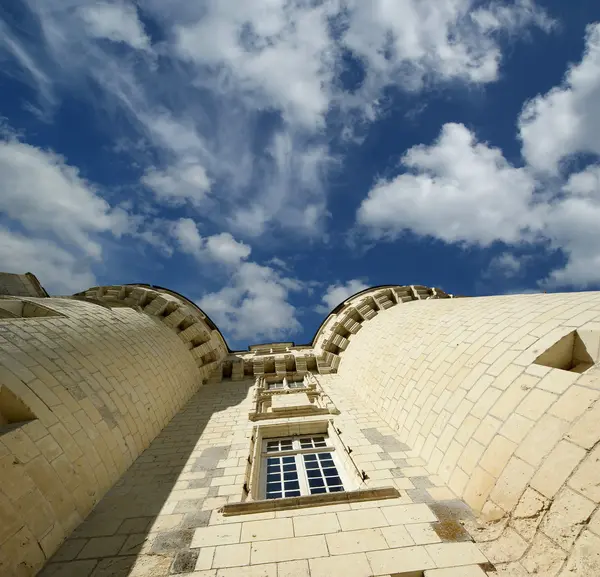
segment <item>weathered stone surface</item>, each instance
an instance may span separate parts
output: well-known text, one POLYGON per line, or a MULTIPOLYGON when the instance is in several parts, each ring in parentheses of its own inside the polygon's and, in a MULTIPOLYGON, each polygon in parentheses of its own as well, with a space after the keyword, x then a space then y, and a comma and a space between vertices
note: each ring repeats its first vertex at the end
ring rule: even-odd
POLYGON ((589 531, 584 531, 577 540, 574 546, 565 569, 561 572, 559 577, 583 577, 600 575, 600 538, 589 531))
POLYGON ((569 489, 565 488, 556 497, 541 525, 541 529, 547 536, 567 550, 571 547, 577 537, 587 522, 595 508, 595 504, 591 501, 569 489))
POLYGON ((538 533, 533 540, 531 547, 520 563, 532 574, 548 577, 553 577, 558 574, 567 557, 567 553, 542 534, 538 533))
POLYGON ((498 538, 493 541, 486 543, 481 543, 480 548, 486 555, 490 562, 495 563, 508 563, 520 560, 528 546, 527 542, 511 528, 506 528, 498 538))

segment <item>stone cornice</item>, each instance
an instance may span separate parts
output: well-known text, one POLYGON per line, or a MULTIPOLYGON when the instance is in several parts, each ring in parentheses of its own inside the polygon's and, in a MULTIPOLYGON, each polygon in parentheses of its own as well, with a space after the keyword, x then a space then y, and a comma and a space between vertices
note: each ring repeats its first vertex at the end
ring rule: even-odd
POLYGON ((303 376, 310 372, 317 374, 327 374, 337 372, 341 359, 341 354, 348 346, 352 336, 360 330, 363 324, 392 307, 416 301, 454 297, 439 289, 418 285, 390 285, 371 288, 350 297, 336 307, 319 328, 311 345, 295 346, 291 343, 275 343, 251 346, 248 352, 231 352, 220 332, 209 318, 193 303, 167 289, 137 285, 113 285, 91 288, 71 297, 111 307, 127 306, 158 318, 173 330, 184 342, 193 356, 204 380, 219 382, 223 379, 237 381, 261 377, 272 380, 295 376, 303 376))

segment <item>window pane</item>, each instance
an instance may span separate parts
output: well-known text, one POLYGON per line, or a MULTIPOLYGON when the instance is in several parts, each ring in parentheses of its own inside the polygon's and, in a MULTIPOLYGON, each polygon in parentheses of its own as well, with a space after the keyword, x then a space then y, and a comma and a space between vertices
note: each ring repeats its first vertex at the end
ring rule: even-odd
POLYGON ((305 449, 308 448, 323 448, 327 446, 326 438, 323 436, 316 436, 312 437, 304 437, 300 439, 301 448, 305 449))
POLYGON ((289 388, 294 389, 305 388, 305 386, 304 382, 292 382, 288 383, 288 385, 289 388))
POLYGON ((343 483, 333 458, 332 450, 327 450, 328 440, 326 435, 320 434, 295 437, 291 437, 265 440, 266 453, 275 453, 283 451, 290 451, 288 455, 266 456, 266 474, 263 480, 266 499, 272 499, 301 496, 307 489, 309 494, 317 494, 344 491, 343 483), (302 467, 301 476, 298 468, 299 463, 302 467), (302 453, 301 450, 313 452, 302 453))
POLYGON ((331 453, 319 453, 316 455, 303 455, 309 485, 309 489, 311 494, 343 491, 343 484, 333 461, 331 453))
POLYGON ((266 488, 265 495, 267 499, 273 499, 285 497, 300 496, 298 474, 294 456, 286 456, 284 457, 267 457, 267 464, 266 488))
POLYGON ((270 453, 275 452, 285 451, 292 450, 293 446, 293 441, 290 439, 281 439, 279 440, 268 440, 266 443, 266 452, 270 453))

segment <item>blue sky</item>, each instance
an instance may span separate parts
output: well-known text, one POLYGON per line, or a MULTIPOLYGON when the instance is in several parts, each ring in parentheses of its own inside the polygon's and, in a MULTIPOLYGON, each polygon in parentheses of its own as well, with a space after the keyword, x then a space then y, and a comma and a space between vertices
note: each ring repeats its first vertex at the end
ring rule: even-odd
POLYGON ((19 0, 0 4, 0 271, 34 272, 52 294, 71 294, 97 284, 146 283, 169 287, 197 302, 218 324, 233 349, 268 340, 309 341, 327 311, 365 286, 391 283, 436 285, 451 293, 471 295, 599 289, 600 283, 600 4, 594 0, 481 1, 473 0, 236 0, 19 0))

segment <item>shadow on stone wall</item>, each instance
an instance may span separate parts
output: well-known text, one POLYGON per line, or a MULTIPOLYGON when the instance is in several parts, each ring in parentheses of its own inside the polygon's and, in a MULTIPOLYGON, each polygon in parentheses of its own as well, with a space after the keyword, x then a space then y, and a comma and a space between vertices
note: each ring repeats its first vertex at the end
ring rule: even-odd
MULTIPOLYGON (((198 553, 189 549, 194 529, 208 525, 212 511, 231 498, 218 497, 218 487, 211 485, 212 479, 223 476, 225 469, 217 466, 232 451, 248 448, 247 443, 232 445, 226 440, 215 439, 210 447, 196 447, 212 416, 217 422, 219 412, 244 402, 252 382, 204 386, 192 397, 98 504, 87 518, 62 545, 41 572, 39 576, 119 577, 189 572, 194 570, 198 553)), ((219 425, 228 426, 223 420, 219 425)))

